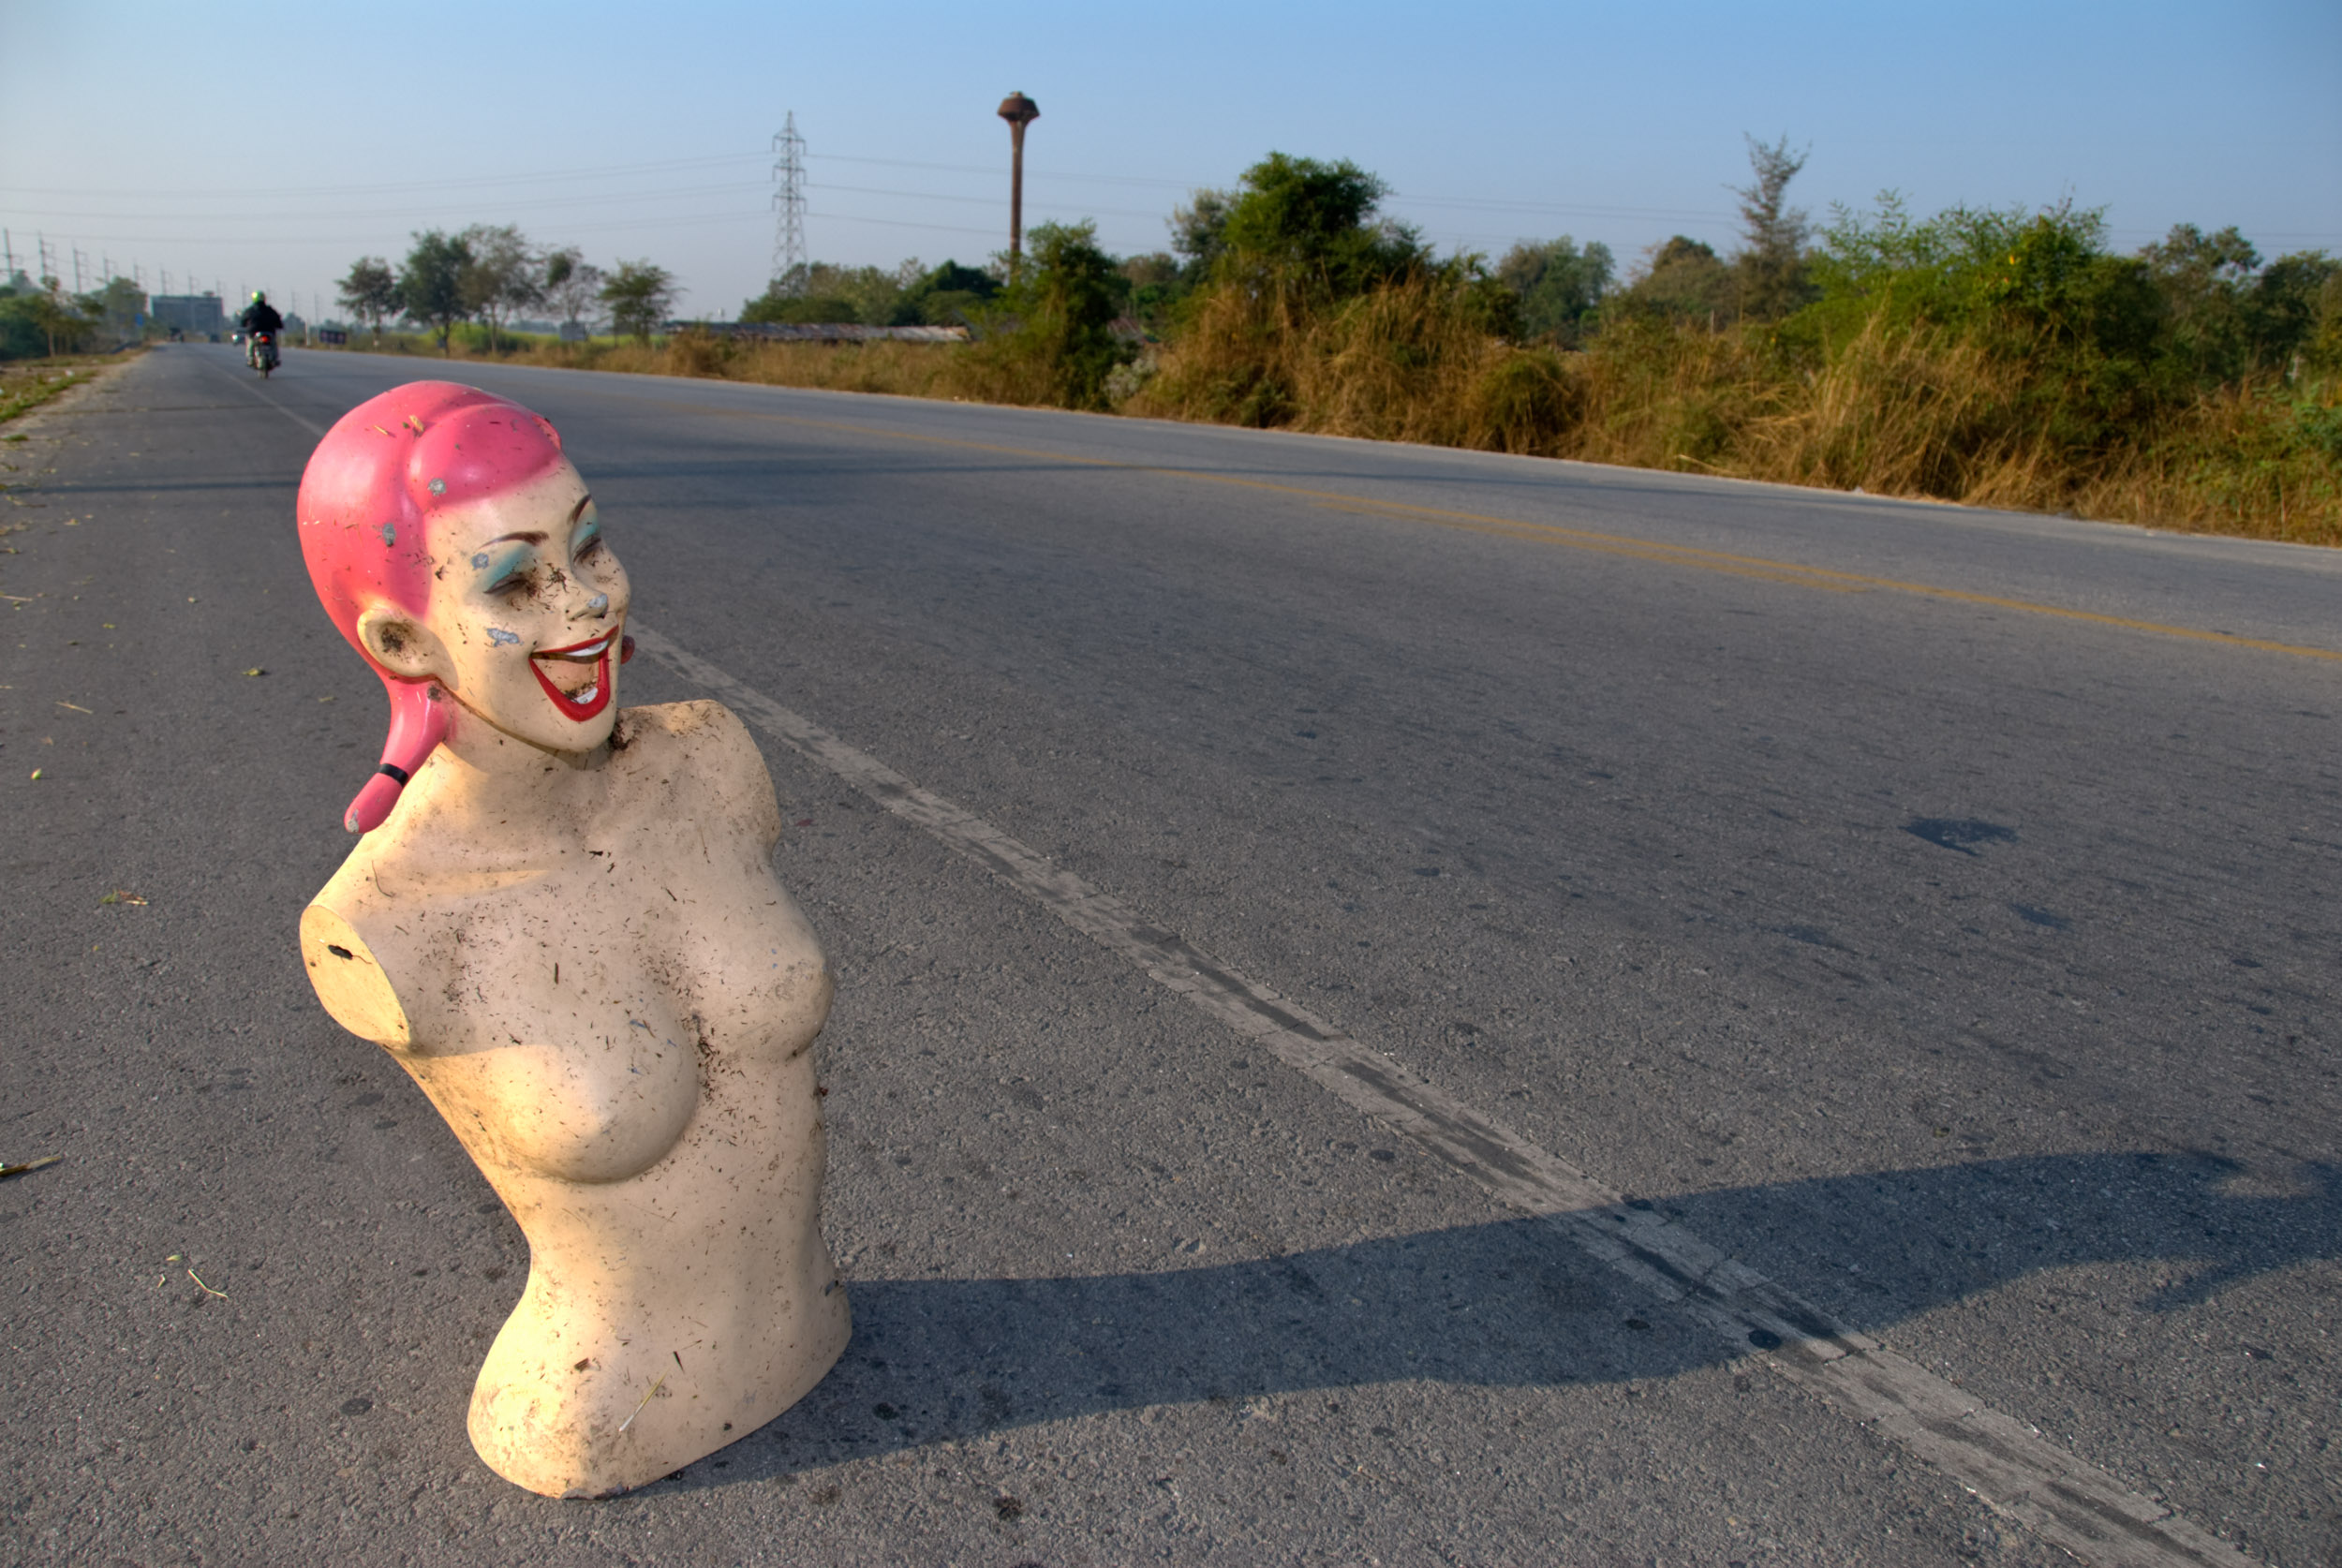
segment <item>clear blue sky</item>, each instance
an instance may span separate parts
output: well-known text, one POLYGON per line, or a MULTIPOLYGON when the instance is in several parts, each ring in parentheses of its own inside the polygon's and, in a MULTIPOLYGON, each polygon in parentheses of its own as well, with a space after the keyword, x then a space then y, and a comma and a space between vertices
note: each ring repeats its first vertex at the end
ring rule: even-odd
POLYGON ((1358 162, 1395 187, 1390 208, 1444 247, 1500 252, 1517 238, 1601 239, 1625 261, 1676 231, 1728 247, 1746 133, 1812 148, 1792 197, 1817 215, 1896 186, 1923 213, 1954 203, 2100 206, 2126 248, 2184 222, 2240 226, 2266 253, 2342 246, 2342 3, 2333 0, 2098 4, 1461 5, 1052 5, 615 3, 170 6, 113 0, 6 0, 0 7, 0 218, 21 258, 45 233, 71 282, 71 248, 157 279, 316 299, 362 254, 400 257, 416 229, 513 221, 538 242, 579 244, 592 260, 648 257, 678 274, 689 312, 726 316, 764 285, 773 241, 769 142, 791 110, 810 151, 809 242, 818 260, 981 259, 1005 244, 1007 134, 993 109, 1013 89, 1042 105, 1029 142, 1027 219, 1091 217, 1118 254, 1164 248, 1164 214, 1193 185, 1226 185, 1268 150, 1358 162))

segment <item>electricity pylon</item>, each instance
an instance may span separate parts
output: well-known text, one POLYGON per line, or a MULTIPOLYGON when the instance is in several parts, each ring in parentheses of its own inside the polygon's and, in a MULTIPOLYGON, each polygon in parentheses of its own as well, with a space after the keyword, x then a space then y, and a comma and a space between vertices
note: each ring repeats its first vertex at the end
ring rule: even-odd
POLYGON ((784 128, 773 138, 773 150, 777 155, 773 172, 778 186, 772 199, 777 217, 771 281, 782 295, 799 295, 806 289, 809 269, 804 229, 805 141, 796 131, 793 111, 786 117, 784 128))

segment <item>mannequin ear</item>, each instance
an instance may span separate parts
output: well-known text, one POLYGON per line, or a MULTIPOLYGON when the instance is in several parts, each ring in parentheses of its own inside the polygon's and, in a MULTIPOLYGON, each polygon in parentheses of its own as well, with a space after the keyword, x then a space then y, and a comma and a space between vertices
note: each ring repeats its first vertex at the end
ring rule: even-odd
POLYGON ((357 623, 358 637, 370 656, 385 670, 406 679, 437 678, 443 686, 452 682, 453 672, 444 643, 433 631, 410 615, 390 605, 377 605, 362 613, 357 623))

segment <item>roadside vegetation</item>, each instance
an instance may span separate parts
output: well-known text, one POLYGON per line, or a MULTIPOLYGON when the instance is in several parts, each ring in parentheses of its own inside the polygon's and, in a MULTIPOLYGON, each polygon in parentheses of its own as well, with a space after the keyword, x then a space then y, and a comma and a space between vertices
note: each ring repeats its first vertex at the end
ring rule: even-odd
POLYGON ((94 379, 105 365, 117 362, 113 356, 74 355, 0 361, 0 424, 6 424, 56 398, 71 389, 94 379))
POLYGON ((69 293, 54 276, 34 280, 22 272, 0 281, 0 426, 8 423, 93 378, 125 348, 135 345, 145 297, 130 280, 115 278, 98 289, 81 294, 69 293))
POLYGON ((2265 259, 2242 233, 2184 226, 2133 254, 2113 248, 2099 213, 2073 206, 1911 213, 1892 192, 1816 225, 1787 199, 1804 159, 1784 142, 1750 145, 1739 244, 1727 252, 1677 235, 1623 268, 1601 244, 1526 240, 1500 258, 1435 255, 1416 231, 1381 213, 1387 188, 1355 164, 1270 155, 1229 191, 1201 190, 1172 214, 1167 252, 1109 257, 1088 224, 1036 226, 1020 265, 808 269, 742 305, 741 322, 964 326, 969 343, 788 343, 676 324, 673 279, 646 260, 598 271, 573 251, 538 252, 510 227, 421 235, 402 269, 374 258, 354 266, 342 299, 375 333, 350 345, 844 390, 1053 406, 1571 458, 2327 544, 2342 544, 2342 263, 2314 250, 2265 259), (528 311, 551 311, 567 333, 515 333, 511 324, 528 311), (393 317, 424 328, 424 338, 381 332, 393 317))

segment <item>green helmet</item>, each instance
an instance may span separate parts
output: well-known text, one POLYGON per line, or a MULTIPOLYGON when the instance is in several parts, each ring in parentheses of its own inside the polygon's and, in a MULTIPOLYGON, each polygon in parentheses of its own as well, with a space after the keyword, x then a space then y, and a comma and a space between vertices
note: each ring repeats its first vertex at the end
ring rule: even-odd
POLYGON ((252 302, 257 303, 265 303, 265 295, 263 290, 255 290, 251 295, 252 302))

